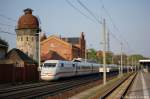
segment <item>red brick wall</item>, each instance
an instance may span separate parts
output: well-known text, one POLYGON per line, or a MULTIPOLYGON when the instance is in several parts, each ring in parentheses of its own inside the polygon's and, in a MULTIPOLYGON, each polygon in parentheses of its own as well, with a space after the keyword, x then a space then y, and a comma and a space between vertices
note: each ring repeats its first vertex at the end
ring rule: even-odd
POLYGON ((71 56, 72 52, 72 47, 68 45, 67 46, 64 42, 63 44, 63 40, 61 43, 61 41, 54 38, 50 38, 49 40, 49 38, 45 41, 43 41, 45 42, 41 44, 41 54, 42 56, 45 55, 51 51, 55 52, 66 60, 72 60, 72 54, 71 56))
POLYGON ((42 61, 49 59, 53 59, 68 60, 72 60, 74 58, 85 58, 85 42, 86 44, 85 40, 84 35, 82 32, 81 35, 80 39, 79 44, 77 44, 73 46, 70 46, 72 45, 64 41, 59 38, 55 37, 50 37, 45 40, 41 42, 41 57, 42 61))

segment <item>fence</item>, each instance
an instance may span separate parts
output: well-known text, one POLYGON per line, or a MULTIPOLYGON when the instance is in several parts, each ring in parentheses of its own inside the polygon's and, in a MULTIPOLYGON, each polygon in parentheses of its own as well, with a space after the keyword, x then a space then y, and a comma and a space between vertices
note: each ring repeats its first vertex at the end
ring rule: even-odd
POLYGON ((27 82, 38 81, 39 77, 39 74, 37 70, 37 65, 29 65, 27 64, 23 67, 17 67, 13 64, 0 64, 0 83, 12 83, 23 82, 27 82))

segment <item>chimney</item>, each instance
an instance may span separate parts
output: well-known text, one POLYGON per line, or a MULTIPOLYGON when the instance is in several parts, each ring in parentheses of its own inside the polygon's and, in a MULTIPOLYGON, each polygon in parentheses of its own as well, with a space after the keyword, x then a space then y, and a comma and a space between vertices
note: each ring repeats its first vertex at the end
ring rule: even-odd
POLYGON ((32 11, 34 11, 30 8, 28 8, 24 10, 24 13, 27 14, 32 14, 32 11))
POLYGON ((81 32, 81 34, 80 38, 83 39, 84 39, 84 32, 81 32))

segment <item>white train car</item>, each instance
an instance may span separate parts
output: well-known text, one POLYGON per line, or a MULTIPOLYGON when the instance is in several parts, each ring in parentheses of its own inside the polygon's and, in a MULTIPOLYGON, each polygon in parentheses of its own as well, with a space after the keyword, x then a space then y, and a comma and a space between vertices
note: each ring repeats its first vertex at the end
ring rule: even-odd
POLYGON ((89 74, 98 73, 99 71, 100 64, 86 62, 78 61, 78 62, 76 61, 72 62, 74 61, 70 61, 54 60, 48 60, 44 62, 41 69, 41 79, 44 80, 54 80, 64 77, 68 77, 80 75, 84 75, 89 74))
POLYGON ((48 60, 44 62, 41 69, 41 79, 44 80, 52 80, 57 79, 64 76, 65 77, 73 76, 75 72, 75 66, 72 65, 72 62, 67 61, 55 60, 48 60))

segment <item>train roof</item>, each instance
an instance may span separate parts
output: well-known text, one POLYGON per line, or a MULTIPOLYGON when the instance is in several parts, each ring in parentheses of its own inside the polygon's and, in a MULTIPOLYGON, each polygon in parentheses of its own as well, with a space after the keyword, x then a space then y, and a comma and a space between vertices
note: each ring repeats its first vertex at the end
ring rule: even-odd
POLYGON ((148 60, 139 60, 139 62, 150 62, 150 59, 146 59, 148 60))
POLYGON ((71 63, 72 61, 59 60, 47 60, 43 63, 49 63, 47 62, 54 63, 71 63))
MULTIPOLYGON (((84 63, 90 63, 92 62, 82 61, 71 61, 59 60, 47 60, 43 63, 77 63, 75 62, 84 63)), ((99 64, 97 63, 92 63, 95 64, 99 64)))
POLYGON ((58 63, 59 62, 63 62, 63 60, 47 60, 43 63, 51 62, 58 63))

